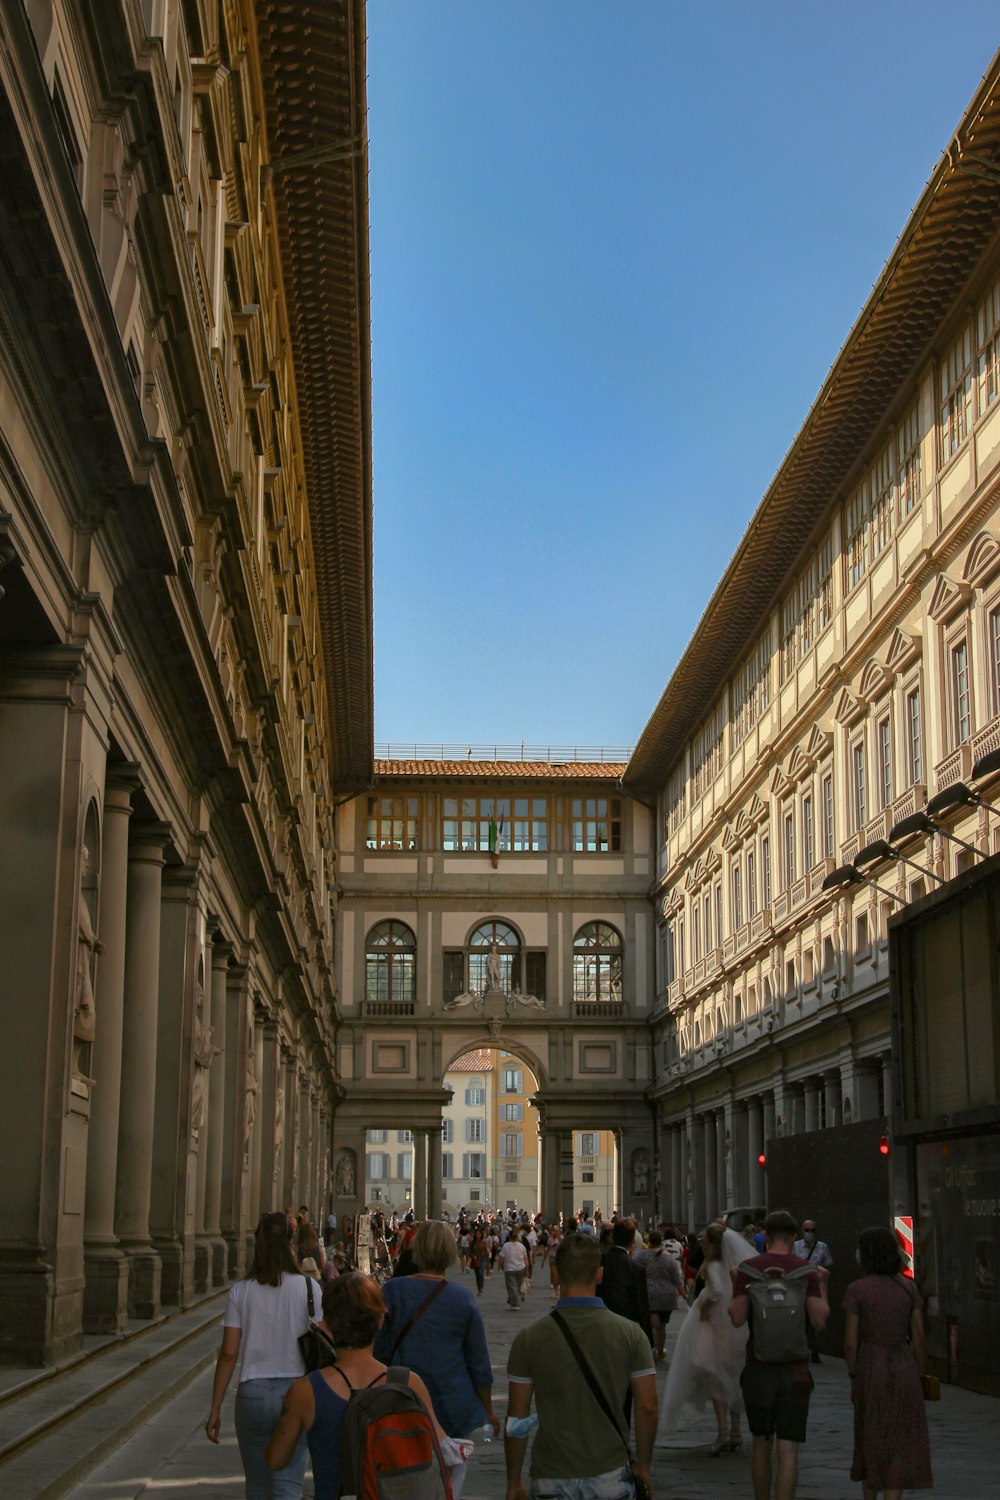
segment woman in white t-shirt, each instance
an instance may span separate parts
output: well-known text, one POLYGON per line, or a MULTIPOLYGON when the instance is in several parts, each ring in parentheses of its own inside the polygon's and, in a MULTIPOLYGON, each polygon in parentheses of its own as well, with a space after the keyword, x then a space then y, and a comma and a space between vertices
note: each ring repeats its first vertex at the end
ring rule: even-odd
POLYGON ((522 1283, 528 1270, 528 1256, 526 1248, 521 1241, 519 1227, 515 1226, 511 1231, 510 1237, 500 1250, 499 1265, 504 1274, 509 1310, 520 1310, 522 1283))
POLYGON ((246 1277, 229 1290, 206 1434, 212 1442, 219 1443, 222 1402, 241 1351, 242 1363, 235 1408, 235 1430, 245 1474, 247 1500, 300 1500, 308 1452, 304 1433, 287 1468, 272 1473, 264 1457, 290 1383, 306 1373, 297 1341, 309 1324, 308 1289, 311 1285, 318 1318, 320 1303, 317 1287, 297 1269, 292 1251, 286 1214, 264 1214, 256 1229, 253 1261, 246 1277))

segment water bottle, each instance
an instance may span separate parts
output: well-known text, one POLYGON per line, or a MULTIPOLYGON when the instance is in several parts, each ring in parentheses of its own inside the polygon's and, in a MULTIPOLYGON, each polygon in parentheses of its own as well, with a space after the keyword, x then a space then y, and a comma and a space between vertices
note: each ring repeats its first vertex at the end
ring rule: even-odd
POLYGON ((477 1444, 490 1444, 493 1440, 493 1428, 491 1422, 487 1422, 475 1430, 472 1435, 474 1440, 477 1444))

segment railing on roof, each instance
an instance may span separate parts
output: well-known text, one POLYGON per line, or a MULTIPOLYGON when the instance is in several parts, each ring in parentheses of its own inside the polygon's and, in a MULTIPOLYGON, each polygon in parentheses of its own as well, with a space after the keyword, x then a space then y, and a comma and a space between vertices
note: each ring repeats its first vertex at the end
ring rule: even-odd
POLYGON ((625 763, 630 759, 633 747, 532 745, 522 741, 515 745, 422 744, 395 742, 376 743, 375 760, 385 760, 516 761, 555 764, 590 763, 625 763))

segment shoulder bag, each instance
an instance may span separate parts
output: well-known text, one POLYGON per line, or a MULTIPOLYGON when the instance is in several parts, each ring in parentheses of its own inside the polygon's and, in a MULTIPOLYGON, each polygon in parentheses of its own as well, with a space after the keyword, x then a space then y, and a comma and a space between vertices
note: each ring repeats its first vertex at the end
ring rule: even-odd
POLYGON ((336 1350, 326 1330, 321 1327, 315 1318, 313 1280, 312 1276, 306 1276, 309 1319, 307 1330, 297 1338, 297 1342, 307 1373, 332 1365, 336 1360, 336 1350))
MULTIPOLYGON (((627 1435, 623 1430, 621 1423, 614 1413, 594 1374, 567 1323, 557 1309, 552 1311, 551 1316, 565 1339, 588 1386, 603 1413, 614 1427, 624 1447, 627 1465, 631 1471, 633 1461, 627 1435)), ((645 1483, 633 1473, 636 1500, 651 1500, 650 1493, 645 1483)))
POLYGON ((442 1279, 436 1283, 429 1293, 405 1322, 394 1342, 386 1363, 391 1365, 396 1354, 405 1339, 438 1295, 442 1293, 447 1283, 442 1279))

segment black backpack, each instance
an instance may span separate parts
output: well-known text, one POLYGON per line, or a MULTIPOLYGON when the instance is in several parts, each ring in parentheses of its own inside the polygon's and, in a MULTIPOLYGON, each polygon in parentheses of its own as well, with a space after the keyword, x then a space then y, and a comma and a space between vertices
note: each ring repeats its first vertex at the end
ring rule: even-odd
POLYGON ((814 1274, 814 1267, 805 1264, 788 1271, 774 1265, 761 1269, 744 1262, 739 1269, 747 1277, 754 1359, 762 1363, 797 1363, 808 1359, 806 1302, 808 1291, 808 1278, 814 1274))

